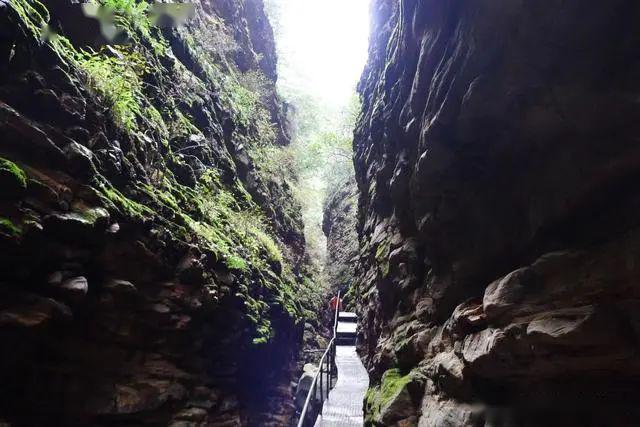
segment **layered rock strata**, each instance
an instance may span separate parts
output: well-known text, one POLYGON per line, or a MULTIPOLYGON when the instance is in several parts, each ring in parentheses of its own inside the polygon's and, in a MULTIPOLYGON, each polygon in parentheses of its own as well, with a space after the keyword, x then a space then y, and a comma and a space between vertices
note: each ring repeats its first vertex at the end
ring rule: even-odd
POLYGON ((209 425, 214 426, 287 425, 293 413, 290 379, 294 378, 306 311, 300 296, 309 285, 301 218, 287 181, 268 176, 255 159, 260 147, 288 144, 284 109, 275 92, 275 55, 273 37, 260 0, 233 1, 217 0, 195 1, 196 16, 180 28, 157 28, 149 16, 149 5, 142 1, 112 2, 116 26, 125 36, 120 44, 96 45, 97 22, 78 26, 76 2, 13 0, 0 3, 0 295, 0 420, 11 425, 209 425))
POLYGON ((359 231, 361 246, 358 288, 362 351, 373 382, 365 404, 369 425, 465 426, 634 425, 638 423, 639 348, 640 198, 636 184, 640 171, 638 58, 640 5, 626 0, 604 2, 424 1, 373 0, 370 58, 359 87, 364 106, 355 134, 355 167, 360 194, 359 231))
POLYGON ((338 187, 328 198, 324 206, 323 219, 323 231, 327 239, 327 256, 325 266, 325 271, 328 283, 333 292, 340 290, 345 297, 345 302, 350 305, 355 302, 353 293, 354 289, 353 285, 355 278, 355 268, 357 263, 359 250, 356 226, 357 220, 357 189, 355 180, 351 179, 338 187))

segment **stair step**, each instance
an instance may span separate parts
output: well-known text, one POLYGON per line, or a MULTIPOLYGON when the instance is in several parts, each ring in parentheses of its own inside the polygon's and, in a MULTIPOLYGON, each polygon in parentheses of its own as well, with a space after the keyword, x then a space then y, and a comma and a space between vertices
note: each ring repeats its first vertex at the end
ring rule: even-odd
POLYGON ((346 312, 342 311, 340 312, 339 313, 339 318, 357 318, 357 314, 352 312, 346 312))

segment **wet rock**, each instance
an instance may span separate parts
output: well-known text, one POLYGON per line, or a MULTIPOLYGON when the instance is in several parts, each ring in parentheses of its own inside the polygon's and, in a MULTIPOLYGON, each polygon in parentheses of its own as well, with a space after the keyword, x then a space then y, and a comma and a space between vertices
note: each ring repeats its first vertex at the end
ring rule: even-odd
MULTIPOLYGON (((313 380, 319 369, 315 364, 305 364, 303 368, 303 372, 297 382, 294 401, 298 411, 301 411, 304 406, 307 397, 312 386, 313 380)), ((315 404, 321 398, 319 388, 314 399, 316 400, 311 404, 315 404)))
POLYGON ((43 298, 39 296, 31 294, 19 294, 10 299, 5 300, 0 311, 0 325, 7 327, 29 328, 41 326, 45 325, 53 321, 67 321, 71 319, 72 313, 68 306, 49 298, 43 298))
POLYGON ((79 240, 93 236, 101 228, 107 226, 110 215, 104 208, 89 208, 84 210, 76 212, 60 213, 53 213, 45 217, 43 221, 43 227, 47 232, 55 235, 62 236, 68 240, 79 240))
POLYGON ((438 401, 434 396, 425 396, 422 406, 422 412, 423 416, 420 419, 418 427, 439 427, 443 426, 478 427, 484 426, 484 411, 479 405, 475 406, 470 404, 447 401, 438 401))
POLYGON ((634 185, 640 169, 638 106, 633 101, 640 93, 640 84, 629 76, 628 70, 640 71, 640 64, 634 59, 640 44, 639 30, 629 24, 640 17, 640 7, 625 0, 590 5, 576 21, 579 6, 558 1, 546 4, 483 1, 462 3, 373 0, 373 23, 369 59, 358 88, 364 105, 354 135, 354 160, 359 197, 357 230, 360 244, 356 271, 361 351, 371 377, 373 395, 384 387, 383 373, 399 369, 403 374, 419 367, 427 379, 422 384, 424 399, 414 412, 400 410, 383 421, 380 404, 366 407, 370 424, 416 423, 420 426, 543 425, 584 425, 602 419, 603 407, 618 406, 622 424, 637 425, 640 415, 633 409, 639 393, 615 397, 610 390, 638 387, 639 367, 633 356, 639 323, 625 306, 638 298, 640 205, 634 185), (602 150, 601 135, 607 135, 607 150, 602 150), (608 63, 606 76, 595 70, 608 63), (580 388, 580 403, 570 397, 580 388))
POLYGON ((60 285, 62 282, 64 278, 64 272, 60 271, 58 271, 51 273, 48 277, 47 282, 51 285, 60 285))
POLYGON ((181 412, 176 415, 176 420, 188 421, 193 422, 199 422, 204 421, 207 417, 207 411, 201 408, 190 408, 181 412))
POLYGON ((4 137, 4 142, 9 145, 20 151, 25 151, 29 146, 38 148, 36 152, 27 154, 41 160, 48 160, 50 165, 54 166, 62 164, 65 158, 64 154, 60 148, 53 142, 45 132, 32 121, 21 115, 14 109, 5 103, 0 101, 0 127, 5 132, 4 137))
MULTIPOLYGON (((339 187, 329 196, 323 212, 323 231, 327 238, 327 252, 326 269, 329 282, 333 289, 340 290, 346 298, 347 307, 354 297, 348 293, 355 281, 355 268, 358 251, 358 239, 356 231, 357 189, 354 181, 350 180, 339 187)), ((354 288, 351 292, 356 292, 354 288)))
POLYGON ((91 149, 90 135, 89 131, 82 127, 78 126, 74 126, 65 130, 65 135, 74 140, 85 146, 89 146, 91 149))
POLYGON ((0 185, 3 190, 0 198, 5 199, 14 199, 24 194, 27 187, 27 178, 25 172, 16 164, 6 159, 0 158, 0 185))
POLYGON ((185 283, 202 283, 204 273, 204 267, 201 262, 204 257, 191 254, 186 254, 177 266, 177 272, 179 279, 185 283))
POLYGON ((95 169, 93 162, 94 156, 91 150, 75 142, 71 142, 63 148, 63 153, 70 163, 70 167, 80 173, 88 175, 92 173, 95 169))
POLYGON ((65 279, 60 283, 59 288, 61 291, 63 296, 71 301, 75 302, 79 302, 87 295, 89 288, 88 282, 86 278, 81 276, 65 279))
POLYGON ((404 375, 397 369, 392 369, 385 372, 382 377, 380 385, 370 389, 365 398, 365 407, 367 415, 365 422, 368 425, 415 425, 417 409, 417 403, 422 398, 421 394, 422 392, 421 387, 423 379, 421 374, 414 372, 404 375))
MULTIPOLYGON (((107 46, 78 59, 70 46, 55 50, 25 18, 11 8, 0 10, 0 111, 1 157, 19 167, 25 174, 1 175, 0 299, 0 417, 16 425, 113 425, 287 425, 294 414, 290 381, 296 377, 296 358, 303 339, 300 300, 294 293, 313 272, 308 271, 300 209, 292 199, 293 190, 284 180, 256 172, 257 164, 234 150, 259 136, 252 116, 240 118, 234 105, 218 89, 209 70, 221 67, 216 76, 267 73, 263 100, 280 143, 287 144, 285 115, 275 94, 275 48, 262 2, 195 1, 197 13, 188 26, 162 34, 171 47, 166 53, 155 29, 124 47, 107 46), (282 248, 282 262, 229 270, 225 263, 231 253, 246 262, 253 256, 255 242, 241 241, 224 211, 264 212, 264 230, 282 248), (203 38, 214 22, 216 39, 234 48, 221 55, 202 55, 203 38), (20 231, 4 238, 11 223, 20 231), (233 57, 242 56, 242 71, 233 57)), ((70 24, 57 1, 47 0, 36 7, 38 14, 49 15, 64 34, 70 24)), ((82 31, 99 33, 101 29, 86 27, 82 31)))
POLYGON ((171 312, 171 307, 168 306, 163 304, 154 304, 149 307, 149 311, 150 310, 156 313, 162 314, 166 314, 171 312))
POLYGON ((113 406, 109 409, 108 413, 115 414, 130 414, 157 409, 159 407, 169 399, 179 399, 184 393, 184 388, 177 384, 168 381, 154 380, 143 380, 145 381, 136 382, 129 384, 116 385, 113 406))
POLYGON ((129 295, 137 293, 137 289, 133 283, 123 280, 118 280, 114 279, 110 280, 104 284, 105 289, 120 294, 124 294, 129 295))

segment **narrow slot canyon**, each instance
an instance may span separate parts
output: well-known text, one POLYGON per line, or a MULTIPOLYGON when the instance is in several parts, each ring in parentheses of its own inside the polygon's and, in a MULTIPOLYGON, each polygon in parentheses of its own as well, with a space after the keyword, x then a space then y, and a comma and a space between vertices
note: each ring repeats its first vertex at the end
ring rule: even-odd
POLYGON ((263 427, 457 427, 640 426, 640 201, 640 3, 630 0, 179 0, 0 0, 0 427, 79 426, 263 427))

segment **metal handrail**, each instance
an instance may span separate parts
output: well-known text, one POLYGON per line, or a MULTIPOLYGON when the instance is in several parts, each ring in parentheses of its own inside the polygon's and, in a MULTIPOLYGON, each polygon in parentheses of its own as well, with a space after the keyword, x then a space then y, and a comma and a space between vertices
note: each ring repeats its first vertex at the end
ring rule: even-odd
POLYGON ((328 398, 332 385, 331 370, 335 363, 337 336, 338 315, 340 310, 340 292, 337 293, 337 303, 334 317, 333 334, 332 338, 319 363, 319 369, 313 379, 298 421, 297 427, 304 427, 307 413, 312 396, 315 396, 317 391, 318 379, 320 379, 320 409, 321 411, 325 400, 325 391, 323 381, 322 374, 327 373, 327 378, 326 397, 328 398), (324 370, 323 365, 326 361, 327 370, 324 370))

